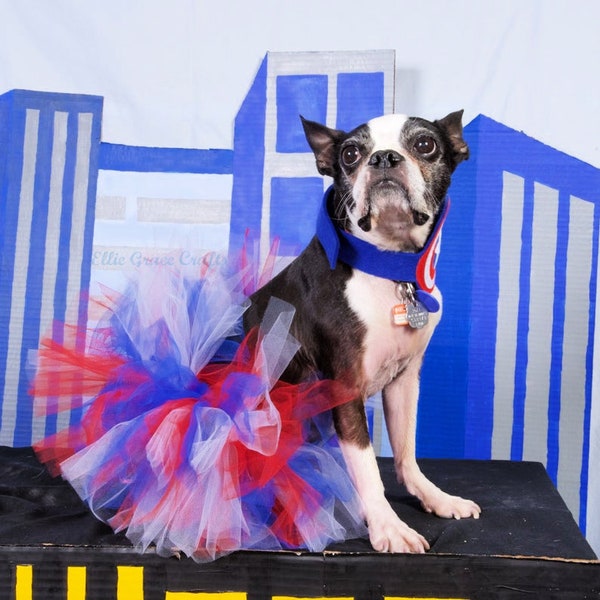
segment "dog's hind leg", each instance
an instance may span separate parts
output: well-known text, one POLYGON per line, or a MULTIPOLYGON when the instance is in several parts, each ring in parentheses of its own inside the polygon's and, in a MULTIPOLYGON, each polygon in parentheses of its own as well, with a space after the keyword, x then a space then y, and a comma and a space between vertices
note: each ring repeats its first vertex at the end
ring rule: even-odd
POLYGON ((393 451, 395 467, 398 481, 404 484, 408 492, 419 499, 425 511, 446 518, 478 518, 481 512, 480 508, 475 502, 445 493, 426 478, 418 466, 415 453, 417 404, 419 393, 419 372, 422 360, 413 359, 405 372, 389 384, 383 391, 385 418, 393 451))

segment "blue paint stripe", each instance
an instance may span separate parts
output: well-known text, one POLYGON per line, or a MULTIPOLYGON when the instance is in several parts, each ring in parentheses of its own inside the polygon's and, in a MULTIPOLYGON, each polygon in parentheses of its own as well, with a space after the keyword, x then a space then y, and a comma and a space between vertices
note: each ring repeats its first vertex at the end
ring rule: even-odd
MULTIPOLYGON (((100 115, 96 115, 92 122, 89 159, 89 175, 87 195, 87 209, 84 230, 83 258, 81 266, 80 280, 82 293, 89 289, 91 274, 91 259, 93 248, 93 243, 98 170, 100 149, 101 121, 100 115)), ((87 326, 88 314, 88 304, 85 297, 80 297, 79 303, 78 326, 80 330, 87 326)), ((83 413, 83 408, 80 404, 72 410, 70 417, 70 424, 74 425, 80 421, 83 413)), ((84 347, 78 347, 78 351, 83 351, 84 347)))
POLYGON ((530 282, 532 247, 534 200, 534 181, 530 179, 524 182, 524 196, 521 238, 522 243, 519 285, 519 298, 517 330, 517 341, 514 379, 513 426, 511 442, 511 460, 523 460, 523 447, 525 404, 527 391, 528 338, 530 299, 530 282))
POLYGON ((189 173, 198 174, 233 174, 233 151, 225 149, 213 149, 203 150, 199 149, 161 148, 132 146, 102 142, 100 148, 98 167, 105 170, 143 172, 189 173))
POLYGON ((562 363, 564 335, 566 278, 567 264, 568 236, 570 215, 570 198, 567 192, 559 191, 558 222, 557 226, 562 235, 557 235, 557 242, 555 262, 555 275, 552 330, 552 347, 549 389, 548 410, 547 455, 546 469, 551 479, 556 485, 558 476, 560 428, 561 397, 562 385, 562 363))
POLYGON ((326 119, 328 87, 328 75, 281 75, 276 78, 276 106, 277 112, 276 151, 281 153, 310 152, 310 147, 307 142, 299 115, 308 119, 324 123, 326 119))
MULTIPOLYGON (((473 235, 464 235, 464 231, 472 232, 475 209, 474 196, 469 188, 476 175, 476 163, 472 161, 461 165, 455 174, 450 192, 451 208, 444 228, 438 265, 436 281, 443 297, 443 315, 427 349, 422 369, 417 430, 417 453, 419 457, 433 457, 462 458, 465 454, 480 451, 469 446, 466 450, 468 361, 470 319, 465 318, 465 296, 469 294, 473 278, 472 259, 473 253, 473 235), (469 260, 456 260, 456 257, 469 257, 469 260)), ((481 414, 472 414, 473 418, 478 424, 473 426, 478 430, 482 421, 481 414)), ((476 143, 470 135, 472 146, 476 143)))
POLYGON ((233 163, 233 178, 229 246, 229 251, 232 256, 236 256, 246 244, 250 255, 254 250, 254 246, 259 244, 261 227, 265 149, 267 59, 265 58, 250 90, 235 119, 234 135, 235 155, 233 163), (245 233, 250 234, 247 241, 245 233))
MULTIPOLYGON (((76 163, 77 129, 77 113, 69 111, 67 123, 67 135, 65 153, 65 161, 63 177, 60 228, 59 249, 57 275, 54 288, 54 320, 52 334, 53 339, 59 343, 63 342, 63 329, 62 324, 66 317, 66 311, 68 296, 68 282, 70 241, 72 229, 72 222, 74 179, 76 163)), ((57 423, 57 414, 47 414, 45 425, 45 435, 51 435, 56 433, 57 423)))
POLYGON ((283 256, 297 256, 306 246, 314 235, 321 196, 323 192, 323 180, 319 177, 271 177, 271 203, 277 206, 277 210, 271 211, 270 217, 270 244, 276 239, 280 239, 279 253, 283 256), (294 215, 294 219, 290 219, 290 215, 294 215))
POLYGON ((337 79, 337 111, 336 128, 342 130, 349 131, 360 124, 383 114, 385 101, 384 94, 384 86, 385 72, 373 72, 371 73, 339 73, 337 79))
MULTIPOLYGON (((503 178, 502 169, 484 170, 485 165, 495 164, 495 153, 497 149, 494 133, 487 131, 487 120, 477 120, 464 129, 469 136, 468 141, 479 163, 475 165, 476 173, 466 184, 465 195, 469 195, 473 213, 473 253, 466 259, 472 261, 473 279, 469 298, 465 298, 463 311, 464 317, 469 319, 468 377, 465 438, 465 456, 472 458, 489 459, 491 455, 492 436, 494 417, 494 385, 495 344, 498 315, 499 279, 499 258, 501 235, 501 215, 498 208, 502 206, 503 178), (471 126, 476 132, 475 144, 471 142, 471 126), (483 201, 480 196, 482 188, 486 191, 483 201)), ((460 261, 462 257, 458 256, 454 258, 460 261)), ((462 234, 469 235, 469 231, 462 234)))

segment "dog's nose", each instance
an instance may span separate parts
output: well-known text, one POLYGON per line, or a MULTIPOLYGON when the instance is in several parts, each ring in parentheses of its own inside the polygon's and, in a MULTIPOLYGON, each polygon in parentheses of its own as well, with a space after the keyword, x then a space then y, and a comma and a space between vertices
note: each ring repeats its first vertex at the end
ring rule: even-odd
POLYGON ((376 151, 370 158, 368 162, 369 166, 379 169, 384 168, 392 168, 404 160, 404 157, 394 150, 387 149, 387 150, 376 151))

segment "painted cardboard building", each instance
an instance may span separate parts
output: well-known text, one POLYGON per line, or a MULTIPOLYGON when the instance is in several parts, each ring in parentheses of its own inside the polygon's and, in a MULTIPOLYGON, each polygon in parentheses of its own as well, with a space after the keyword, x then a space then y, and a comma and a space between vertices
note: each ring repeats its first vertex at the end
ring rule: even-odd
MULTIPOLYGON (((235 120, 234 147, 230 150, 145 148, 117 145, 101 140, 102 98, 16 90, 0 96, 0 133, 3 151, 0 162, 0 372, 1 406, 0 444, 23 446, 65 424, 58 419, 39 420, 33 417, 27 392, 30 352, 55 321, 87 318, 78 293, 99 282, 117 286, 125 270, 156 262, 183 238, 189 241, 179 261, 194 261, 206 251, 237 251, 249 231, 251 247, 260 258, 277 235, 283 256, 295 256, 312 236, 317 207, 327 183, 317 174, 312 153, 305 143, 298 114, 344 130, 394 108, 395 68, 393 51, 351 53, 267 53, 235 120)), ((471 147, 471 159, 458 168, 451 190, 452 208, 445 231, 437 277, 445 299, 444 317, 428 351, 423 373, 418 438, 418 455, 428 457, 523 459, 543 461, 583 530, 586 526, 588 462, 600 191, 600 171, 482 115, 467 125, 464 134, 471 147)), ((390 453, 382 421, 380 401, 369 402, 369 417, 378 454, 390 453)), ((70 419, 78 419, 80 406, 74 406, 70 419)))

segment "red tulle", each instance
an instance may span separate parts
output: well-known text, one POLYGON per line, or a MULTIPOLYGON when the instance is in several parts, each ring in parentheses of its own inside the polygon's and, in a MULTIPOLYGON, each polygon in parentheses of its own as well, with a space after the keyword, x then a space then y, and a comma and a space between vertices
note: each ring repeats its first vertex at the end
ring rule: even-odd
MULTIPOLYGON (((190 283, 180 280, 161 286, 164 299, 159 307, 148 304, 149 299, 109 293, 96 306, 109 312, 92 331, 65 326, 62 343, 48 338, 41 343, 32 390, 37 414, 54 414, 83 401, 83 412, 80 422, 34 444, 37 455, 53 473, 65 477, 94 513, 118 531, 125 531, 134 545, 142 550, 153 544, 159 554, 168 555, 178 550, 202 562, 239 549, 307 548, 320 551, 330 542, 365 534, 359 501, 345 468, 328 411, 355 397, 355 391, 334 380, 317 380, 293 385, 277 379, 299 346, 289 335, 290 306, 276 303, 269 323, 248 333, 228 362, 211 363, 206 360, 228 336, 241 311, 235 307, 224 317, 223 294, 215 285, 211 272, 203 279, 190 283), (191 368, 194 364, 202 365, 197 373, 191 368)), ((248 285, 247 281, 237 278, 232 286, 248 285)))

